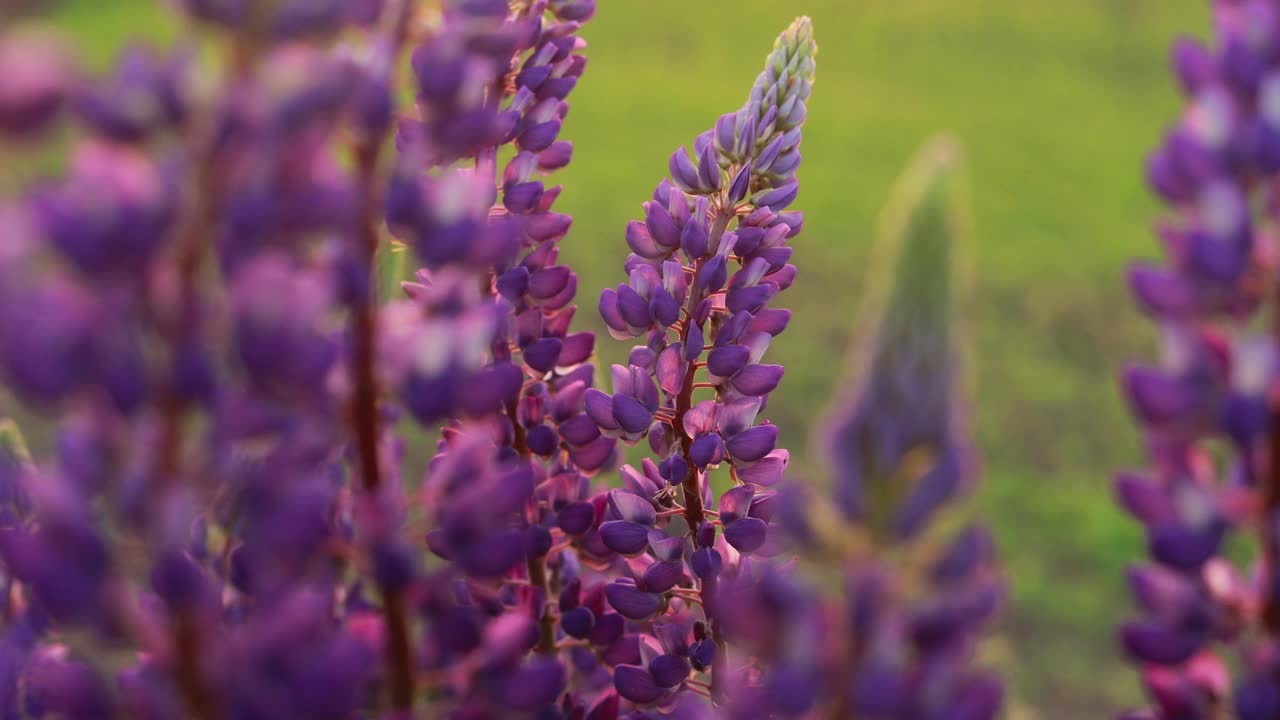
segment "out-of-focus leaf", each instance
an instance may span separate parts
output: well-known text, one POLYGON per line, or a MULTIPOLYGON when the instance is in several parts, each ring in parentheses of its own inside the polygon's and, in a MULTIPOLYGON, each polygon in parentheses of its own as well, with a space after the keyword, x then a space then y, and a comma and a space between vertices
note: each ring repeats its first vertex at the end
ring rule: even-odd
POLYGON ((392 239, 380 245, 375 257, 376 292, 380 303, 403 296, 400 284, 405 278, 407 258, 408 254, 406 246, 398 240, 392 239))

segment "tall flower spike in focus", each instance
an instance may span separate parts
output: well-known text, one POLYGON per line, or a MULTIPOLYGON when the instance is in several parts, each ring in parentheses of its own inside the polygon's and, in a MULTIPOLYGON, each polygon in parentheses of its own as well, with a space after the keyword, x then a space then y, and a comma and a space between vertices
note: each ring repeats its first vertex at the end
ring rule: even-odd
MULTIPOLYGON (((662 510, 656 518, 615 505, 621 519, 601 526, 603 543, 616 552, 659 560, 654 568, 675 562, 666 545, 692 541, 686 584, 654 583, 648 570, 610 584, 608 598, 619 612, 658 633, 666 615, 693 616, 695 641, 689 648, 689 668, 709 675, 707 687, 714 703, 724 704, 739 672, 730 665, 729 646, 719 613, 721 580, 750 574, 752 553, 772 553, 769 531, 775 486, 789 461, 789 452, 777 446, 779 429, 760 418, 768 397, 782 380, 783 366, 766 363, 767 347, 786 329, 791 313, 769 305, 797 277, 787 242, 801 230, 802 214, 786 210, 796 198, 801 130, 813 81, 816 50, 810 19, 801 17, 780 35, 745 105, 695 140, 692 156, 682 147, 670 157, 671 179, 664 179, 644 206, 644 220, 630 222, 624 235, 632 253, 624 264, 628 281, 602 293, 598 307, 611 334, 617 339, 639 338, 626 364, 612 367, 612 395, 588 389, 585 407, 603 434, 633 445, 646 438, 654 457, 645 460, 643 472, 624 466, 622 474, 638 479, 627 489, 662 510), (719 468, 733 488, 715 499, 710 476, 719 468)), ((687 671, 675 678, 652 665, 621 664, 613 676, 620 697, 638 708, 668 702, 673 689, 703 687, 687 671)))
POLYGON ((1213 1, 1214 35, 1211 43, 1181 37, 1171 49, 1172 71, 1186 97, 1186 106, 1146 161, 1149 186, 1168 208, 1155 225, 1165 259, 1132 263, 1128 279, 1138 307, 1158 325, 1160 359, 1124 369, 1121 387, 1144 438, 1149 467, 1118 473, 1113 482, 1118 503, 1143 526, 1150 561, 1130 566, 1127 577, 1140 616, 1119 627, 1118 644, 1139 670, 1152 707, 1123 717, 1199 720, 1233 715, 1244 720, 1259 720, 1280 715, 1280 432, 1278 359, 1280 355, 1280 259, 1275 246, 1277 214, 1274 185, 1280 166, 1280 14, 1274 2, 1259 0, 1213 1), (1257 550, 1245 566, 1227 556, 1227 542, 1239 533, 1255 539, 1257 550))

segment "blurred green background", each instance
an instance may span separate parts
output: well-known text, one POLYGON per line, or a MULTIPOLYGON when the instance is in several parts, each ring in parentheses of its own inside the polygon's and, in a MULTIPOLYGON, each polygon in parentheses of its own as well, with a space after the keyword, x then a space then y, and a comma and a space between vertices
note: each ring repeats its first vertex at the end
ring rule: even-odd
MULTIPOLYGON (((1157 210, 1142 185, 1142 158, 1179 105, 1165 61, 1172 37, 1208 27, 1204 0, 1073 0, 1064 3, 1020 0, 605 0, 586 34, 591 61, 564 134, 578 147, 560 207, 578 218, 563 253, 581 274, 581 326, 600 327, 593 305, 600 287, 620 282, 624 227, 665 172, 668 154, 741 104, 775 35, 798 13, 813 16, 821 50, 806 136, 799 207, 807 211, 807 228, 795 245, 801 278, 782 302, 796 312, 791 328, 771 352, 789 371, 769 407, 803 476, 826 482, 808 452, 811 428, 831 392, 851 334, 871 241, 891 184, 919 144, 937 130, 951 131, 964 145, 970 164, 977 260, 976 349, 978 366, 977 425, 986 471, 976 499, 977 512, 992 520, 1014 587, 999 654, 1014 682, 1011 718, 1072 719, 1103 716, 1139 698, 1134 675, 1114 652, 1113 626, 1130 608, 1122 585, 1122 567, 1142 552, 1138 532, 1112 505, 1107 480, 1113 469, 1139 461, 1137 441, 1115 392, 1115 372, 1125 359, 1150 353, 1152 330, 1132 308, 1122 283, 1126 259, 1156 252, 1148 227, 1157 210)), ((133 0, 70 0, 56 9, 57 21, 98 64, 129 37, 170 37, 174 27, 152 3, 133 0)), ((602 362, 619 361, 627 348, 603 338, 602 362)))

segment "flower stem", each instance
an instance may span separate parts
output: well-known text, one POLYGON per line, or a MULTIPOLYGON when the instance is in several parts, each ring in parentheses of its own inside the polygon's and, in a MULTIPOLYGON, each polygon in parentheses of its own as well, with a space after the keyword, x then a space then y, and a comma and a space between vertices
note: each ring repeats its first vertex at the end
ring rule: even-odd
MULTIPOLYGON (((1269 421, 1269 464, 1262 479, 1262 510, 1260 526, 1261 540, 1264 556, 1263 585, 1265 589, 1262 613, 1264 623, 1272 637, 1280 637, 1280 590, 1276 581, 1280 566, 1280 527, 1280 464, 1280 399, 1272 398, 1269 421)), ((1280 343, 1280 290, 1273 302, 1273 337, 1280 343)))
MULTIPOLYGON (((550 584, 547 577, 546 556, 536 557, 529 556, 526 561, 529 582, 531 586, 540 590, 543 598, 543 609, 539 621, 539 638, 535 649, 539 654, 552 655, 557 651, 555 639, 555 620, 550 611, 550 584)), ((527 444, 527 432, 518 419, 518 401, 514 399, 507 403, 506 410, 513 428, 513 447, 527 462, 530 458, 531 454, 527 444)))
MULTIPOLYGON (((372 498, 381 493, 383 484, 378 451, 379 420, 378 401, 379 390, 374 370, 375 343, 377 335, 372 276, 375 256, 379 246, 377 172, 381 138, 360 141, 355 150, 357 172, 361 190, 361 215, 358 227, 358 239, 366 272, 370 273, 369 293, 353 305, 351 363, 354 379, 354 392, 351 408, 351 420, 355 436, 363 490, 372 498)), ((400 592, 381 586, 382 611, 386 634, 386 650, 390 676, 391 705, 398 711, 411 711, 415 694, 412 652, 408 616, 400 592)))
MULTIPOLYGON (((683 419, 692 406, 692 396, 696 385, 696 373, 699 367, 697 363, 690 363, 685 375, 681 390, 677 397, 673 427, 679 438, 682 454, 688 468, 688 472, 682 484, 685 504, 685 516, 691 536, 695 534, 705 518, 701 488, 701 473, 693 461, 691 454, 692 438, 684 428, 683 419)), ((714 610, 717 583, 715 577, 701 581, 701 603, 706 620, 711 629, 717 648, 711 676, 711 697, 719 702, 723 688, 717 682, 717 677, 723 677, 726 660, 726 648, 714 610)), ((710 247, 716 248, 733 217, 730 213, 717 211, 710 234, 710 247)), ((687 343, 695 314, 704 297, 696 285, 690 293, 686 307, 690 322, 686 324, 682 334, 682 341, 687 343)), ((695 272, 701 264, 700 260, 695 263, 695 272)))

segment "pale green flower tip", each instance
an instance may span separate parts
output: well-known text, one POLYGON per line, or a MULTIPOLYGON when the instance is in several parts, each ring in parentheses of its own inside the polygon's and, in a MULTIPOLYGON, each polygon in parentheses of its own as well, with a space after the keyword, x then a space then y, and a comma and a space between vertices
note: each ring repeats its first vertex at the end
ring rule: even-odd
POLYGON ((811 18, 807 16, 800 16, 776 39, 770 61, 780 70, 789 65, 793 67, 802 66, 804 70, 801 75, 812 82, 815 67, 814 58, 818 52, 811 18))
POLYGON ((0 462, 11 463, 19 467, 31 465, 32 459, 24 438, 18 426, 13 420, 6 418, 0 418, 0 462))

